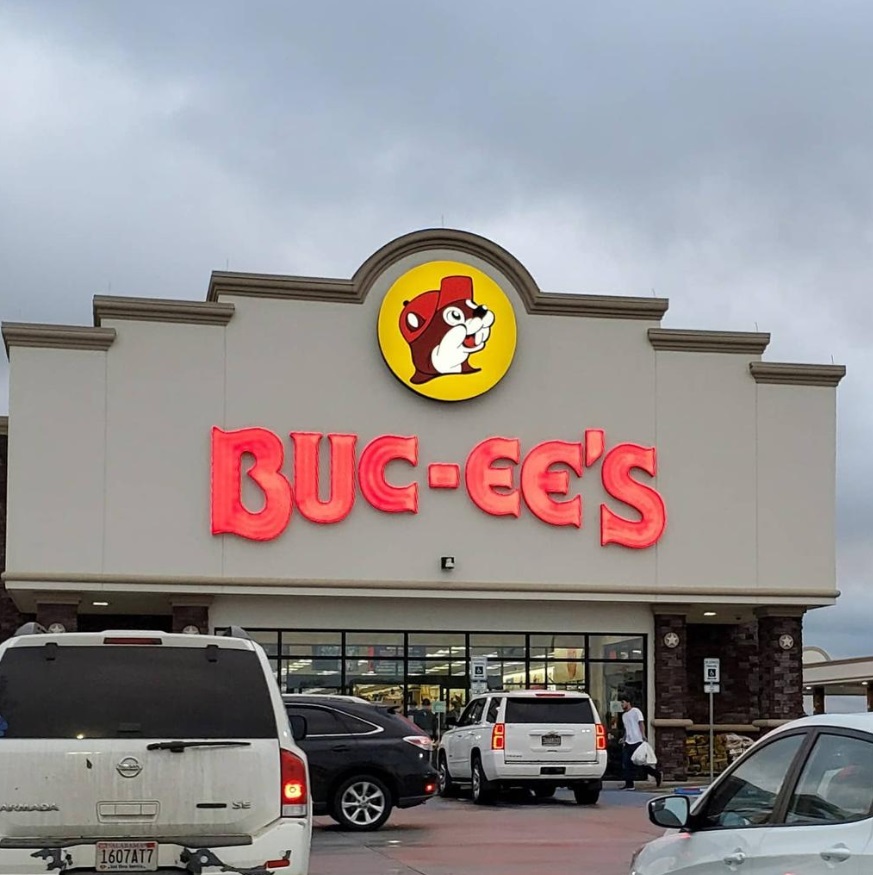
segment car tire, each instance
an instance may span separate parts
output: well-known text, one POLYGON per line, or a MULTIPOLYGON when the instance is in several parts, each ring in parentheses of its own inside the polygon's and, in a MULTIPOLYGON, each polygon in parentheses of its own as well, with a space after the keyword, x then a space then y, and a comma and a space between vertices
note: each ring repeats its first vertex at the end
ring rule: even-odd
POLYGON ((488 804, 491 800, 493 796, 493 783, 486 778, 482 764, 481 759, 478 755, 474 755, 471 765, 472 787, 472 798, 474 803, 479 805, 488 804))
POLYGON ((539 799, 548 799, 554 797, 557 788, 551 787, 535 787, 534 792, 535 796, 539 799))
POLYGON ((393 808, 393 803, 390 791, 383 781, 372 775, 355 775, 343 781, 335 791, 332 802, 331 816, 344 829, 354 831, 371 831, 379 829, 387 820, 393 808))
POLYGON ((593 805, 598 802, 601 789, 600 782, 589 785, 574 786, 573 791, 576 802, 581 805, 593 805))
POLYGON ((439 796, 446 798, 452 798, 458 795, 458 786, 453 780, 450 773, 445 753, 441 753, 439 758, 438 767, 438 780, 439 796))

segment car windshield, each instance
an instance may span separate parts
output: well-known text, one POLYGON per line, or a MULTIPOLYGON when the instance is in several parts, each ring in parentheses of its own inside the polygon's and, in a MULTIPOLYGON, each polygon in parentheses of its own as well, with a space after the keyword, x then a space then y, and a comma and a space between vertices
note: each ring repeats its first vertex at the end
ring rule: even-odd
POLYGON ((595 722, 590 700, 578 698, 538 698, 519 697, 507 699, 505 723, 543 723, 590 724, 595 722))
POLYGON ((157 738, 170 739, 269 738, 277 732, 265 677, 255 652, 215 647, 212 660, 207 659, 205 648, 178 648, 163 646, 93 646, 11 647, 0 661, 0 711, 7 738, 157 738), (245 707, 233 706, 244 700, 245 707))

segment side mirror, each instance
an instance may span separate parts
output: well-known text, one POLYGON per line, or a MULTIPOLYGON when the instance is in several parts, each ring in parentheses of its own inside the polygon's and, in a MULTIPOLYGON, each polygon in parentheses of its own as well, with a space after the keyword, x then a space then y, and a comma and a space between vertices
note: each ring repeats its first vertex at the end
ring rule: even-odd
POLYGON ((306 718, 300 715, 289 715, 289 722, 293 739, 298 742, 304 739, 307 734, 307 722, 306 718))
POLYGON ((650 821, 658 826, 671 829, 680 829, 686 826, 690 817, 690 800, 684 796, 673 795, 655 798, 648 802, 648 813, 650 821))

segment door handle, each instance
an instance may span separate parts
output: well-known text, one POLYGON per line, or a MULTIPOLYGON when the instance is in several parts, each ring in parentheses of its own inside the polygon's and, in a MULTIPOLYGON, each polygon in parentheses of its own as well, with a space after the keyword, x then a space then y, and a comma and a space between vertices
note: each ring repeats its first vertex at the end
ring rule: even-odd
POLYGON ((849 859, 852 855, 850 849, 843 845, 839 845, 825 850, 820 853, 821 858, 827 862, 843 862, 849 859))
POLYGON ((723 858, 724 863, 729 866, 735 866, 740 865, 745 861, 746 857, 745 853, 739 850, 734 853, 723 858))

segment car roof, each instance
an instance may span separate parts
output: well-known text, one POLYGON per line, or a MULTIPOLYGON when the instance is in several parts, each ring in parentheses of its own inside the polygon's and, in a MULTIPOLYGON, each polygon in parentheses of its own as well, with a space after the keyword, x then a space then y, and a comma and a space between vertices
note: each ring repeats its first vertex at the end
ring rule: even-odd
POLYGON ((247 650, 254 650, 257 645, 252 639, 238 637, 175 633, 170 633, 152 630, 108 630, 97 632, 54 633, 40 632, 15 635, 0 644, 0 649, 24 647, 41 647, 50 643, 68 647, 84 647, 113 646, 106 643, 106 639, 112 639, 116 642, 123 640, 147 640, 151 642, 159 641, 161 645, 185 648, 201 648, 211 645, 224 649, 247 650))
POLYGON ((858 730, 873 734, 873 713, 858 712, 846 714, 825 714, 806 717, 784 724, 777 728, 776 732, 782 732, 792 729, 806 727, 848 729, 858 730))
POLYGON ((478 694, 471 698, 477 698, 485 696, 497 697, 544 698, 571 698, 590 699, 589 694, 581 691, 562 691, 540 690, 514 690, 510 691, 500 690, 494 690, 486 693, 478 694))
POLYGON ((285 701, 318 702, 334 703, 339 702, 344 702, 357 704, 370 705, 378 704, 357 696, 337 694, 293 694, 285 693, 281 695, 285 701))

